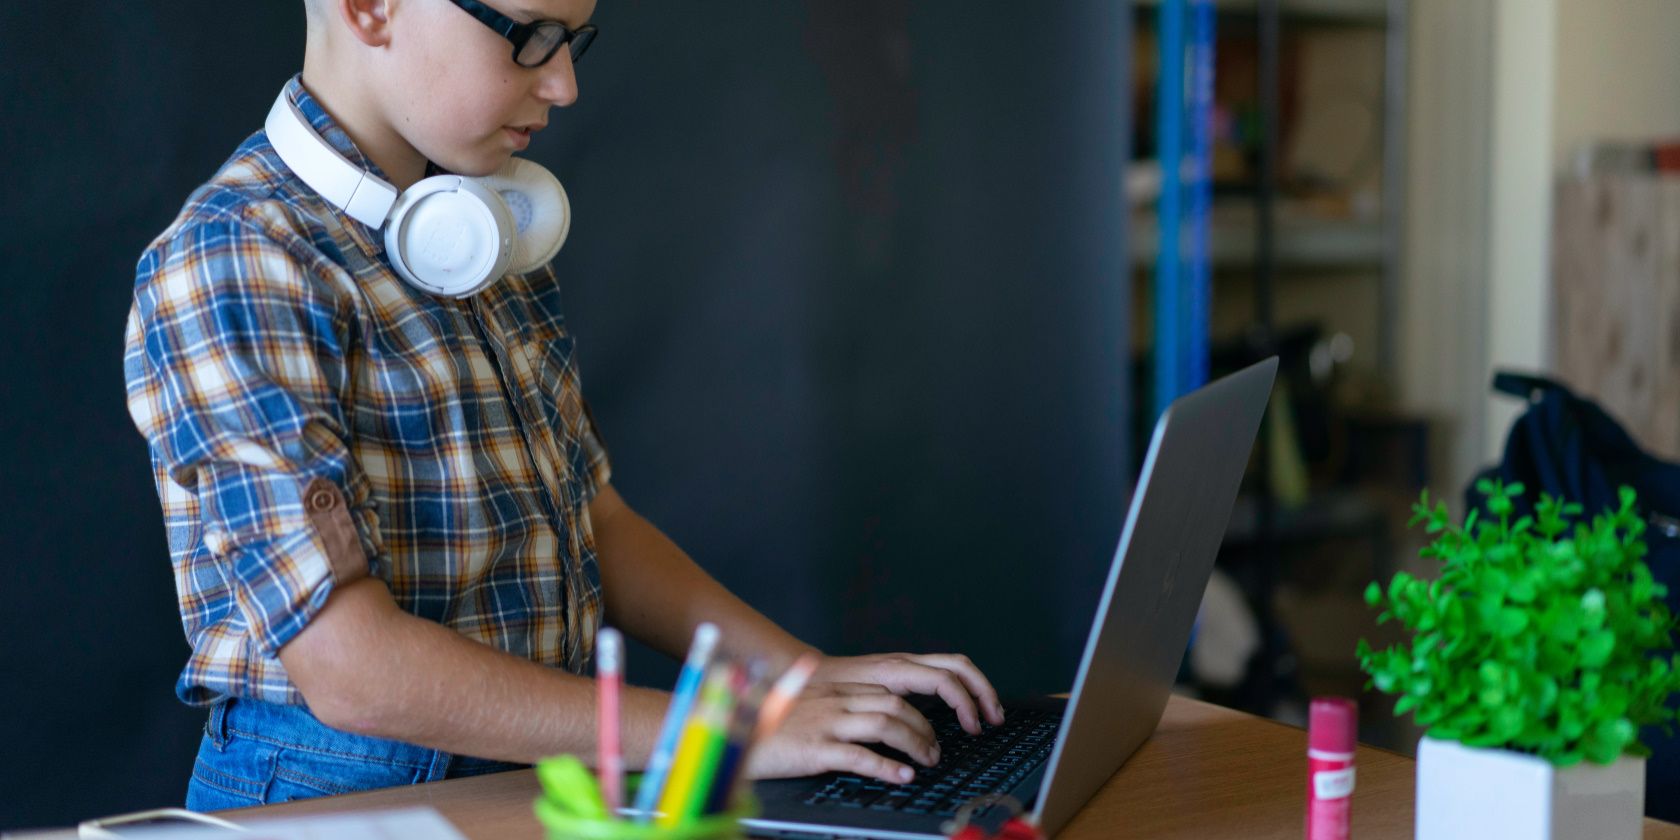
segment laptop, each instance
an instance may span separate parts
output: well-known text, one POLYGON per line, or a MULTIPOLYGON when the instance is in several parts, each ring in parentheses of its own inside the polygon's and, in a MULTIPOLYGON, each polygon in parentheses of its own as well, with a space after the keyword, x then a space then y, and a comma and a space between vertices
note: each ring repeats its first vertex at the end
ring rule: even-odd
MULTIPOLYGON (((961 730, 951 710, 935 698, 914 698, 934 726, 942 754, 939 766, 923 767, 896 750, 876 748, 917 768, 917 777, 910 785, 894 785, 855 775, 835 774, 754 783, 762 815, 744 822, 753 836, 812 838, 845 837, 921 840, 943 837, 942 827, 965 802, 990 794, 1005 794, 1023 802, 1036 825, 1048 836, 1060 830, 1153 732, 1161 718, 1191 632, 1273 384, 1279 362, 1273 357, 1212 383, 1173 402, 1157 422, 1069 698, 1037 698, 1005 704, 1006 722, 972 737, 961 730)), ((1008 813, 1000 805, 973 815, 981 825, 993 824, 1008 813)))

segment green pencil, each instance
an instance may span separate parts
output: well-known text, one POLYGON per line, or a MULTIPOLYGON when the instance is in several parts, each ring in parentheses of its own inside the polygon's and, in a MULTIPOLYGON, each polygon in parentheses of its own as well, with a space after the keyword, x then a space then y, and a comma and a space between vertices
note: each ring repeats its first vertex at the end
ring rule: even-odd
POLYGON ((730 691, 738 667, 733 661, 724 664, 708 680, 702 693, 700 710, 698 714, 705 738, 692 781, 678 816, 678 824, 691 822, 702 816, 713 787, 717 782, 716 773, 727 743, 729 721, 735 699, 730 691))

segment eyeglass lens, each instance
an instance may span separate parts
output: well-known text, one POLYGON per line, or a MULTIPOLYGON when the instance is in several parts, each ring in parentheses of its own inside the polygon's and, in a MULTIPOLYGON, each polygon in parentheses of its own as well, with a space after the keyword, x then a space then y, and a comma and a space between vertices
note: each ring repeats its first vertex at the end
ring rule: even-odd
MULTIPOLYGON (((518 63, 530 67, 538 66, 547 61, 566 37, 567 30, 558 23, 546 22, 539 25, 522 47, 516 59, 518 63)), ((568 46, 571 57, 574 62, 578 60, 587 48, 594 35, 594 30, 586 28, 579 31, 574 32, 568 46)))

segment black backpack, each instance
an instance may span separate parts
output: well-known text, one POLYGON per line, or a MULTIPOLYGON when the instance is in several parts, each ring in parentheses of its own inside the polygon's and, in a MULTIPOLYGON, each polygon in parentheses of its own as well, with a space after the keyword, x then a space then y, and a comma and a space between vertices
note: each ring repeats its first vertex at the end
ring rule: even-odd
MULTIPOLYGON (((1671 611, 1680 616, 1680 465, 1663 461, 1642 450, 1619 424, 1594 402, 1576 395, 1562 384, 1543 377, 1500 372, 1493 379, 1494 390, 1526 399, 1530 407, 1512 426, 1501 462, 1476 476, 1525 484, 1526 492, 1515 500, 1514 516, 1531 515, 1541 492, 1581 504, 1586 518, 1619 507, 1618 488, 1625 485, 1637 491, 1639 509, 1648 520, 1646 561, 1656 579, 1667 587, 1666 602, 1671 611)), ((1647 762, 1646 815, 1680 822, 1680 726, 1671 736, 1652 726, 1641 732, 1641 740, 1654 750, 1647 762)), ((1473 482, 1465 492, 1466 510, 1481 509, 1481 516, 1489 515, 1473 482)))

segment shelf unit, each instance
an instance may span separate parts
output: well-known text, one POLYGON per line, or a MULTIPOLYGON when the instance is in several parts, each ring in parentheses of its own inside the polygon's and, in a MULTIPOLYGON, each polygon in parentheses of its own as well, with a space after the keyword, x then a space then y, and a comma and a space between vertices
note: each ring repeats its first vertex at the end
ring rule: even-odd
MULTIPOLYGON (((1373 218, 1334 218, 1294 212, 1278 201, 1275 175, 1248 196, 1225 196, 1215 199, 1209 234, 1209 263, 1216 274, 1249 269, 1256 273, 1255 322, 1265 332, 1275 327, 1270 318, 1278 283, 1295 274, 1347 269, 1368 271, 1376 277, 1376 308, 1371 365, 1382 380, 1393 383, 1397 356, 1395 337, 1401 267, 1404 171, 1404 117, 1408 0, 1213 0, 1221 29, 1236 23, 1277 30, 1319 27, 1377 28, 1383 32, 1383 82, 1381 119, 1382 167, 1381 211, 1373 218)), ((1152 211, 1134 215, 1130 228, 1129 262, 1135 271, 1152 268, 1159 253, 1159 226, 1152 211)), ((1133 0, 1140 27, 1148 28, 1162 0, 1133 0)), ((1278 44, 1262 36, 1262 62, 1271 60, 1275 80, 1278 44)), ((1261 96, 1276 114, 1277 90, 1261 96)))
MULTIPOLYGON (((1387 0, 1287 0, 1279 10, 1283 17, 1293 20, 1317 20, 1340 24, 1381 26, 1389 22, 1391 11, 1387 0)), ((1262 0, 1213 0, 1215 8, 1220 14, 1237 14, 1258 15, 1262 0)), ((1160 0, 1134 0, 1134 7, 1140 9, 1152 9, 1160 6, 1160 0)))
MULTIPOLYGON (((1256 34, 1259 129, 1258 163, 1251 193, 1215 200, 1208 218, 1208 266, 1211 275, 1249 270, 1253 273, 1253 329, 1247 338, 1257 356, 1275 352, 1278 345, 1274 309, 1276 293, 1290 275, 1348 269, 1377 281, 1374 370, 1385 382, 1395 382, 1395 341, 1403 214, 1404 118, 1408 0, 1213 0, 1217 29, 1239 25, 1256 34), (1338 218, 1296 212, 1279 200, 1280 53, 1284 26, 1374 29, 1381 32, 1380 177, 1379 211, 1374 217, 1338 218)), ((1263 705, 1284 698, 1295 675, 1277 627, 1274 600, 1282 548, 1286 543, 1352 534, 1368 535, 1380 560, 1388 541, 1384 515, 1359 494, 1316 494, 1297 510, 1280 510, 1269 479, 1275 457, 1270 416, 1257 444, 1256 475, 1263 477, 1241 504, 1226 541, 1248 555, 1244 585, 1261 631, 1259 661, 1270 663, 1252 689, 1263 705)), ((1140 277, 1156 262, 1160 247, 1160 228, 1152 212, 1133 216, 1130 263, 1140 277)), ((1138 27, 1148 27, 1162 0, 1134 0, 1138 27)))
MULTIPOLYGON (((1388 232, 1380 221, 1337 220, 1291 220, 1286 218, 1279 221, 1276 231, 1275 259, 1279 267, 1294 270, 1320 270, 1350 268, 1382 270, 1386 264, 1388 232)), ((1231 270, 1252 267, 1257 257, 1255 219, 1222 220, 1216 209, 1209 236, 1209 260, 1215 270, 1231 270)), ((1131 227, 1130 263, 1136 269, 1146 269, 1154 264, 1159 248, 1158 226, 1152 214, 1133 219, 1131 227)))

